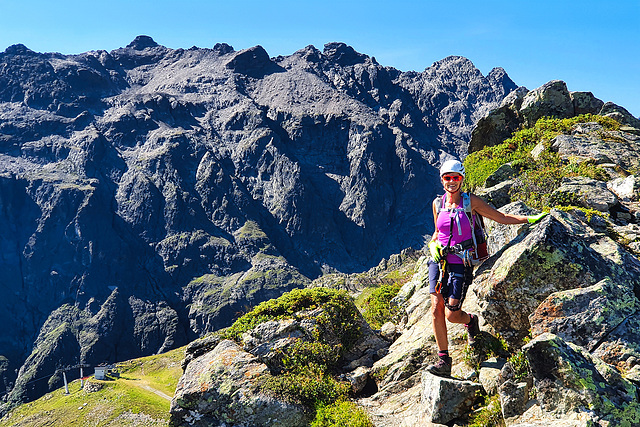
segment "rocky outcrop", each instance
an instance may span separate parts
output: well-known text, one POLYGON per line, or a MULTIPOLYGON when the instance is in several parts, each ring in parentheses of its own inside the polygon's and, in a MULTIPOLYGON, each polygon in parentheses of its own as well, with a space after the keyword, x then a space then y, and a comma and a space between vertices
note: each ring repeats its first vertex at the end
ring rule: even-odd
POLYGON ((630 132, 624 131, 605 131, 597 123, 587 125, 579 124, 574 127, 571 135, 560 135, 550 142, 552 149, 558 152, 561 158, 567 160, 571 159, 579 161, 590 160, 599 165, 609 165, 613 164, 625 170, 636 170, 640 167, 639 152, 639 145, 640 137, 630 132))
POLYGON ((482 310, 481 315, 506 338, 514 340, 522 339, 529 328, 528 315, 534 311, 547 296, 554 292, 590 286, 607 277, 632 289, 640 290, 640 262, 607 236, 600 235, 576 218, 560 211, 553 211, 550 215, 528 233, 517 239, 497 254, 493 262, 485 263, 477 272, 476 281, 479 285, 476 289, 482 310))
POLYGON ((532 126, 539 119, 545 117, 568 118, 583 114, 597 114, 614 118, 624 125, 628 125, 632 128, 640 128, 640 120, 632 115, 625 109, 610 102, 605 103, 597 98, 590 92, 569 92, 564 81, 554 80, 530 91, 522 87, 505 97, 500 106, 479 120, 472 132, 472 136, 469 145, 469 153, 477 151, 487 146, 494 146, 501 143, 515 132, 524 126, 532 126))
MULTIPOLYGON (((338 291, 320 288, 290 292, 269 305, 264 303, 237 321, 233 326, 256 324, 236 336, 236 342, 212 337, 200 339, 189 345, 183 365, 184 370, 171 405, 171 426, 196 425, 301 426, 308 425, 313 418, 315 402, 285 393, 282 389, 268 386, 282 376, 298 374, 306 369, 316 369, 311 377, 300 377, 296 383, 287 387, 304 389, 307 385, 299 383, 330 375, 356 394, 361 393, 370 382, 369 373, 373 363, 385 353, 389 344, 367 325, 348 296, 338 291)), ((310 391, 313 396, 323 396, 324 389, 310 391)), ((330 383, 323 381, 317 386, 330 389, 330 383)))
MULTIPOLYGON (((531 153, 531 161, 537 161, 551 149, 571 171, 565 180, 542 190, 553 193, 558 206, 537 225, 503 225, 487 220, 488 246, 492 256, 477 269, 463 306, 465 311, 479 314, 481 333, 473 350, 466 347, 465 330, 459 325, 448 324, 449 351, 453 358, 452 378, 440 379, 454 387, 467 382, 491 398, 492 403, 482 410, 491 412, 492 422, 497 424, 502 417, 507 426, 535 426, 638 425, 638 395, 640 386, 637 330, 640 305, 640 262, 637 251, 640 235, 634 154, 639 147, 635 129, 630 126, 608 131, 596 123, 577 123, 571 131, 546 142, 539 141, 531 153), (500 354, 503 341, 508 343, 508 354, 500 354), (486 358, 492 352, 509 359, 486 358), (584 165, 591 178, 579 176, 584 165)), ((426 257, 417 262, 413 278, 403 286, 393 302, 402 308, 402 321, 395 325, 396 337, 387 355, 374 364, 373 374, 379 389, 374 395, 358 399, 377 427, 433 425, 429 414, 444 415, 440 422, 461 425, 469 423, 469 409, 454 414, 442 406, 435 410, 433 394, 438 387, 421 388, 423 378, 431 377, 423 368, 434 361, 436 351, 427 285, 426 257)), ((527 164, 515 163, 502 166, 485 181, 488 188, 480 188, 476 193, 504 212, 519 215, 534 215, 537 211, 514 199, 525 178, 527 164)), ((568 109, 605 108, 589 94, 569 94, 572 108, 561 85, 555 84, 545 88, 559 96, 537 92, 538 98, 530 97, 529 112, 533 114, 535 104, 561 105, 568 109)), ((510 107, 523 105, 524 98, 513 93, 510 107)), ((449 393, 449 402, 463 400, 464 392, 449 393)))
POLYGON ((285 427, 308 424, 310 415, 305 408, 274 397, 256 390, 255 385, 268 371, 267 365, 259 361, 257 357, 245 352, 236 344, 226 339, 209 352, 191 362, 179 382, 171 406, 171 426, 217 426, 230 425, 273 426, 285 427))
POLYGON ((524 347, 529 362, 537 393, 537 399, 545 417, 549 421, 565 418, 574 419, 584 425, 588 423, 616 425, 635 425, 640 423, 640 404, 637 397, 638 390, 632 383, 625 379, 615 370, 580 347, 564 341, 549 333, 540 336, 524 347))
MULTIPOLYGON (((580 346, 610 365, 616 366, 623 372, 631 372, 640 367, 640 346, 638 346, 638 334, 635 328, 640 320, 640 302, 634 289, 622 283, 617 282, 608 277, 592 286, 553 293, 530 315, 531 333, 534 338, 545 333, 551 333, 566 341, 580 346)), ((634 380, 639 378, 634 375, 634 380)))
MULTIPOLYGON (((442 151, 464 155, 471 130, 477 120, 498 104, 516 86, 500 68, 484 76, 465 57, 444 58, 422 72, 402 72, 386 66, 342 43, 330 43, 321 51, 311 46, 285 57, 271 58, 261 46, 238 51, 223 43, 212 48, 168 49, 143 35, 124 48, 72 55, 34 52, 19 44, 0 54, 0 215, 6 231, 0 235, 2 282, 0 289, 1 354, 3 365, 0 384, 26 384, 27 376, 16 381, 15 371, 46 373, 54 365, 38 362, 43 349, 34 345, 39 336, 50 336, 55 321, 69 321, 69 332, 58 337, 71 351, 63 357, 89 364, 131 358, 177 346, 228 324, 246 308, 301 286, 326 271, 361 271, 410 245, 421 245, 423 231, 431 226, 429 203, 436 190, 423 184, 435 178, 442 151), (53 312, 63 306, 74 306, 78 313, 64 319, 53 312), (79 340, 89 326, 92 340, 79 340), (132 334, 111 333, 120 327, 132 334), (166 327, 153 326, 166 320, 166 327)), ((19 390, 12 395, 33 398, 44 390, 19 390)))
MULTIPOLYGON (((508 362, 496 358, 483 361, 475 368, 468 367, 470 350, 465 348, 464 327, 449 324, 449 349, 454 361, 451 379, 437 379, 458 391, 447 393, 448 408, 435 404, 440 386, 423 387, 425 378, 434 379, 423 369, 432 362, 436 351, 431 324, 430 297, 426 288, 426 257, 418 261, 413 279, 403 286, 395 300, 403 309, 404 319, 397 327, 398 336, 384 357, 373 365, 373 374, 379 389, 374 395, 359 400, 377 426, 397 426, 463 423, 468 422, 469 410, 460 387, 466 384, 487 395, 498 394, 502 417, 508 426, 580 426, 590 422, 629 425, 636 423, 639 362, 636 331, 640 309, 640 261, 621 246, 603 233, 597 220, 588 221, 580 211, 565 212, 553 210, 550 215, 534 226, 488 224, 492 257, 477 269, 476 276, 464 302, 464 310, 480 314, 481 323, 480 354, 495 345, 497 335, 508 341, 512 356, 517 354, 523 339, 530 331, 534 339, 508 362), (532 368, 515 372, 512 362, 522 364, 523 357, 532 368)), ((519 215, 535 213, 519 202, 504 206, 501 210, 519 215)))

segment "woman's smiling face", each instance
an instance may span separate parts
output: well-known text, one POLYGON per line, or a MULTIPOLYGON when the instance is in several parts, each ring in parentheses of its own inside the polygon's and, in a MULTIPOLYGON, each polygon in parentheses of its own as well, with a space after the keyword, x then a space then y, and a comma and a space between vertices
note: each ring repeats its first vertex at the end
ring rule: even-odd
POLYGON ((454 193, 459 190, 462 184, 464 178, 461 174, 457 173, 445 173, 441 178, 442 183, 444 188, 446 192, 454 193))

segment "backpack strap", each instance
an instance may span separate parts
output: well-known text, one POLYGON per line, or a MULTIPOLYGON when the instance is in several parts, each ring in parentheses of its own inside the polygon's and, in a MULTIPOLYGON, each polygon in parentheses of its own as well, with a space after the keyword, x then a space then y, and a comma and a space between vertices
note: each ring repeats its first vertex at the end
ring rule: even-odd
POLYGON ((436 208, 436 214, 439 214, 440 212, 444 207, 444 195, 438 195, 434 200, 434 201, 436 208))

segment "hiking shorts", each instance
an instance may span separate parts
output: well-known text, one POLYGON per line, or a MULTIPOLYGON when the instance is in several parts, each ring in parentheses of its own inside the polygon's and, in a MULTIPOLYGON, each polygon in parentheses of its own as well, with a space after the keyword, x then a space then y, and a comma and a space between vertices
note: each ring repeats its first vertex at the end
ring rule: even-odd
MULTIPOLYGON (((440 292, 444 298, 463 299, 463 295, 472 280, 472 270, 466 267, 462 264, 447 263, 448 269, 448 275, 443 282, 440 292), (469 281, 465 287, 465 279, 469 281), (465 274, 465 270, 471 270, 466 272, 467 276, 465 274)), ((428 261, 429 277, 429 293, 437 293, 437 285, 440 274, 440 265, 432 260, 428 261)))

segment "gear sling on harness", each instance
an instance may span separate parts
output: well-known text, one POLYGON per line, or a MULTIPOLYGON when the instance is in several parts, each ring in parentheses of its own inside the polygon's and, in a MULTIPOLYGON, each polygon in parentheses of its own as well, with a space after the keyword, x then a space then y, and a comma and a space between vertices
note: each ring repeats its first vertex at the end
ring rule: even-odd
MULTIPOLYGON (((472 237, 458 244, 451 246, 451 242, 453 233, 453 217, 450 221, 449 238, 447 244, 442 250, 442 260, 440 264, 440 273, 435 291, 441 293, 443 285, 448 283, 450 275, 460 276, 460 273, 451 271, 446 260, 448 254, 451 253, 456 255, 462 259, 464 267, 464 271, 463 284, 461 296, 457 304, 453 305, 449 303, 448 298, 445 298, 445 306, 451 311, 456 311, 460 310, 468 288, 473 280, 473 267, 488 258, 487 244, 482 221, 482 217, 472 212, 468 193, 462 193, 463 201, 463 208, 454 208, 447 211, 457 213, 454 217, 457 225, 459 235, 462 234, 458 212, 463 209, 470 225, 472 237), (476 222, 476 216, 479 218, 476 222)), ((444 207, 444 195, 436 199, 437 215, 444 207)))

